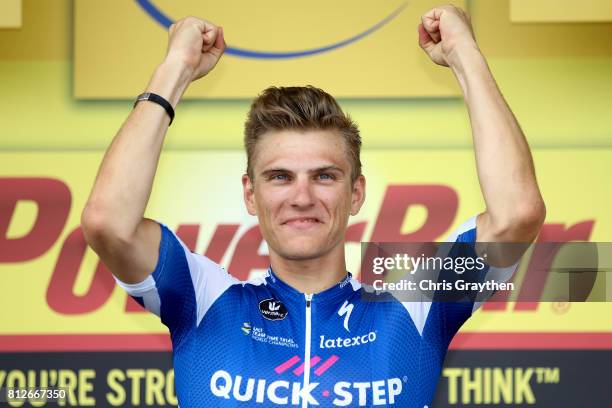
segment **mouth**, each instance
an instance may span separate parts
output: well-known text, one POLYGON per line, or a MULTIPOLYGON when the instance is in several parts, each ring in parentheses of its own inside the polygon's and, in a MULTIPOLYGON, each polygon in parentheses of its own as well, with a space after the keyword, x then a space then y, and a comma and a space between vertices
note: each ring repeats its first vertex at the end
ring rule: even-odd
POLYGON ((281 225, 299 229, 307 229, 315 227, 323 223, 317 218, 313 217, 297 217, 299 218, 294 218, 284 221, 281 225))

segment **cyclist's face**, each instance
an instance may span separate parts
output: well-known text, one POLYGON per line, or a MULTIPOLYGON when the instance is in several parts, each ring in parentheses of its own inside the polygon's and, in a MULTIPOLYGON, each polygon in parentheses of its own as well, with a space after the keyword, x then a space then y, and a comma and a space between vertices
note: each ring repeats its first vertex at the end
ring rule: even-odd
POLYGON ((324 255, 343 244, 349 215, 358 213, 364 199, 365 180, 362 175, 355 183, 351 183, 351 165, 348 159, 346 143, 339 134, 326 130, 311 130, 305 131, 283 130, 265 133, 258 142, 253 160, 254 185, 247 176, 243 176, 244 196, 249 214, 258 216, 261 231, 270 251, 288 259, 313 259, 324 255))

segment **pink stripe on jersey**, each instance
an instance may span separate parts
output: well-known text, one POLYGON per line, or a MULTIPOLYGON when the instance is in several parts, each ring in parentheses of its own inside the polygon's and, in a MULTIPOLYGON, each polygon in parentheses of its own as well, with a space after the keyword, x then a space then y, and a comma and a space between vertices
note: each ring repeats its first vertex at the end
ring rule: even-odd
POLYGON ((330 356, 325 362, 314 371, 314 373, 318 376, 322 375, 325 371, 331 367, 335 362, 339 360, 339 357, 335 355, 330 356))
MULTIPOLYGON (((302 364, 295 369, 294 369, 293 373, 297 376, 303 375, 305 363, 302 363, 302 364)), ((315 356, 310 359, 310 364, 311 368, 315 366, 321 359, 320 357, 316 356, 315 356)))
POLYGON ((301 360, 300 359, 297 355, 291 358, 285 362, 276 367, 274 370, 277 374, 281 374, 301 360))

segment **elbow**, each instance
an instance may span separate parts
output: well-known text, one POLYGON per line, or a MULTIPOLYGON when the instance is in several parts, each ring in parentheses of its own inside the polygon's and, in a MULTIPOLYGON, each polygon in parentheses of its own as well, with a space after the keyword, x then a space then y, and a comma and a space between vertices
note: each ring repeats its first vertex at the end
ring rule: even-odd
POLYGON ((519 223, 525 232, 523 241, 528 242, 532 242, 537 237, 546 218, 546 207, 543 200, 539 199, 529 205, 529 206, 521 215, 519 223))
POLYGON ((103 233, 104 225, 103 217, 101 217, 99 213, 97 213, 89 208, 87 205, 81 214, 81 229, 83 233, 85 240, 90 246, 94 247, 96 241, 98 241, 103 233))
POLYGON ((546 217, 546 207, 544 201, 541 199, 528 201, 516 210, 516 222, 519 226, 539 231, 546 217))
POLYGON ((130 241, 128 235, 115 225, 116 221, 113 216, 97 209, 92 205, 88 203, 81 214, 81 227, 86 243, 97 252, 100 248, 124 244, 130 241))
POLYGON ((510 215, 505 217, 503 221, 495 223, 495 231, 494 235, 498 237, 503 241, 508 242, 532 242, 538 235, 546 217, 546 207, 543 200, 540 198, 536 200, 526 201, 519 206, 513 209, 510 215))

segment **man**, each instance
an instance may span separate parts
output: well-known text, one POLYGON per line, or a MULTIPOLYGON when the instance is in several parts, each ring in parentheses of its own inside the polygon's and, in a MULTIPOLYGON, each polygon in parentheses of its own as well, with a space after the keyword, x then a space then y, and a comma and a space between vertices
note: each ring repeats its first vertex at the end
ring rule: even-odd
MULTIPOLYGON (((164 225, 143 217, 172 109, 157 100, 139 101, 108 149, 81 219, 86 239, 128 293, 155 314, 169 327, 173 344, 177 394, 182 407, 271 406, 286 405, 426 407, 431 404, 448 344, 476 306, 449 302, 366 302, 361 298, 362 286, 345 270, 344 241, 349 215, 357 214, 365 198, 365 180, 359 159, 360 140, 357 128, 330 96, 314 87, 269 88, 253 102, 244 133, 249 165, 243 178, 244 200, 249 214, 256 215, 269 249, 270 269, 264 277, 241 283, 212 261, 191 251, 164 225)), ((535 178, 531 156, 523 134, 497 88, 474 38, 468 14, 450 5, 432 9, 424 15, 418 29, 420 45, 435 63, 450 67, 461 85, 472 123, 478 173, 487 211, 467 221, 453 236, 453 242, 532 242, 543 222, 545 210, 535 178)), ((208 74, 225 50, 223 29, 209 22, 189 16, 170 26, 167 56, 152 77, 146 91, 158 94, 174 108, 190 83, 208 74)))

